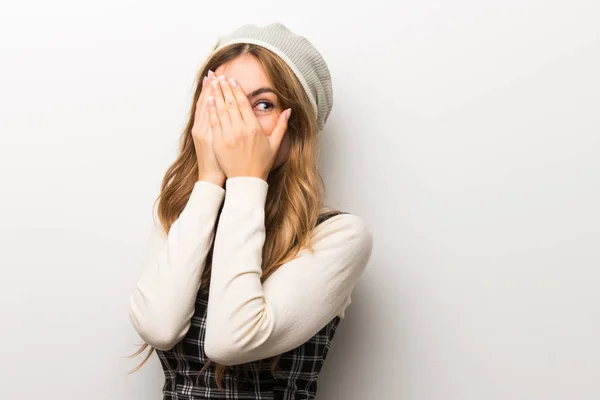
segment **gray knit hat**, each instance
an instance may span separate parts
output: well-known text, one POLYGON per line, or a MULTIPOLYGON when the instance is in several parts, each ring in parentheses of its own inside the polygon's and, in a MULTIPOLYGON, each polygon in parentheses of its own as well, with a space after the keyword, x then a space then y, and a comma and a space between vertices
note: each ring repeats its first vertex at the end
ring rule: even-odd
POLYGON ((212 52, 234 43, 251 43, 265 48, 276 54, 286 63, 299 79, 312 104, 317 118, 319 129, 322 130, 333 106, 331 75, 322 56, 306 38, 293 33, 281 23, 273 23, 262 27, 250 24, 243 25, 228 35, 220 36, 212 52))

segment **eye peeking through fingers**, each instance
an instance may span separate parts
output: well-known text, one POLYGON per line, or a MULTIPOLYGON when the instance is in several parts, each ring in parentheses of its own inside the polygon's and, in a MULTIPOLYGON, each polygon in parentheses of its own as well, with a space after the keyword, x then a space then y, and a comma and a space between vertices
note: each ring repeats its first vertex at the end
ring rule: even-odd
POLYGON ((270 111, 274 109, 275 108, 274 104, 268 101, 260 101, 256 103, 256 106, 263 105, 263 107, 259 107, 258 111, 270 111))

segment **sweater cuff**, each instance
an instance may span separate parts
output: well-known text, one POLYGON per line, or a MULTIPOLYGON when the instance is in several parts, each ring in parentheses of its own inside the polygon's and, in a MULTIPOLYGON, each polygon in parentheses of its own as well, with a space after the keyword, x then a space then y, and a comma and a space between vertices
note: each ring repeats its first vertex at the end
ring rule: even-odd
POLYGON ((260 208, 264 209, 268 190, 268 183, 263 179, 255 177, 233 177, 226 180, 226 185, 225 206, 229 205, 236 208, 240 207, 245 208, 260 208))
POLYGON ((225 191, 222 187, 207 181, 197 181, 194 185, 188 201, 192 208, 198 208, 198 211, 203 210, 208 211, 212 214, 218 212, 225 196, 225 191))

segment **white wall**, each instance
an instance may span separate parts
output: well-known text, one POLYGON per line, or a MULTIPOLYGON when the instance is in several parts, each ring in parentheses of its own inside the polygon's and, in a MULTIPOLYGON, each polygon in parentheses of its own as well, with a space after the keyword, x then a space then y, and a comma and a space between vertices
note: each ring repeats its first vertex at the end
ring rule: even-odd
POLYGON ((599 399, 600 331, 600 229, 600 3, 592 0, 481 2, 476 0, 387 2, 376 0, 354 5, 319 1, 288 2, 195 2, 69 1, 3 3, 0 13, 0 136, 2 277, 0 281, 0 386, 5 399, 161 399, 162 374, 156 356, 136 375, 125 374, 141 360, 125 359, 139 341, 127 320, 127 300, 137 278, 136 268, 151 220, 151 208, 164 170, 173 159, 177 140, 186 120, 195 74, 217 37, 244 23, 262 24, 278 20, 307 37, 324 53, 334 77, 335 105, 326 130, 324 172, 332 204, 362 216, 375 234, 373 258, 337 336, 321 379, 320 399, 487 400, 504 399, 599 399))

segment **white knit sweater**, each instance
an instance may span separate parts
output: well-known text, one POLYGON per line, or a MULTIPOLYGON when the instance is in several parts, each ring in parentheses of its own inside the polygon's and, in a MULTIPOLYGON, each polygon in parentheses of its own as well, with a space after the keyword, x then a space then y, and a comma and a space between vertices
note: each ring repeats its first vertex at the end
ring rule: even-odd
POLYGON ((205 354, 214 361, 226 365, 240 364, 277 355, 303 344, 336 316, 344 317, 344 311, 351 301, 350 296, 370 257, 372 249, 372 235, 360 217, 349 214, 335 216, 315 228, 314 253, 304 249, 292 260, 282 266, 261 284, 262 247, 265 239, 264 211, 268 185, 266 181, 252 177, 237 177, 226 180, 226 190, 210 182, 198 181, 195 185, 186 206, 167 234, 159 224, 154 226, 142 264, 143 271, 130 298, 129 319, 144 342, 160 350, 169 350, 184 337, 189 329, 207 253, 214 238, 215 242, 206 325, 205 354), (215 222, 223 199, 224 203, 215 237, 215 222))

